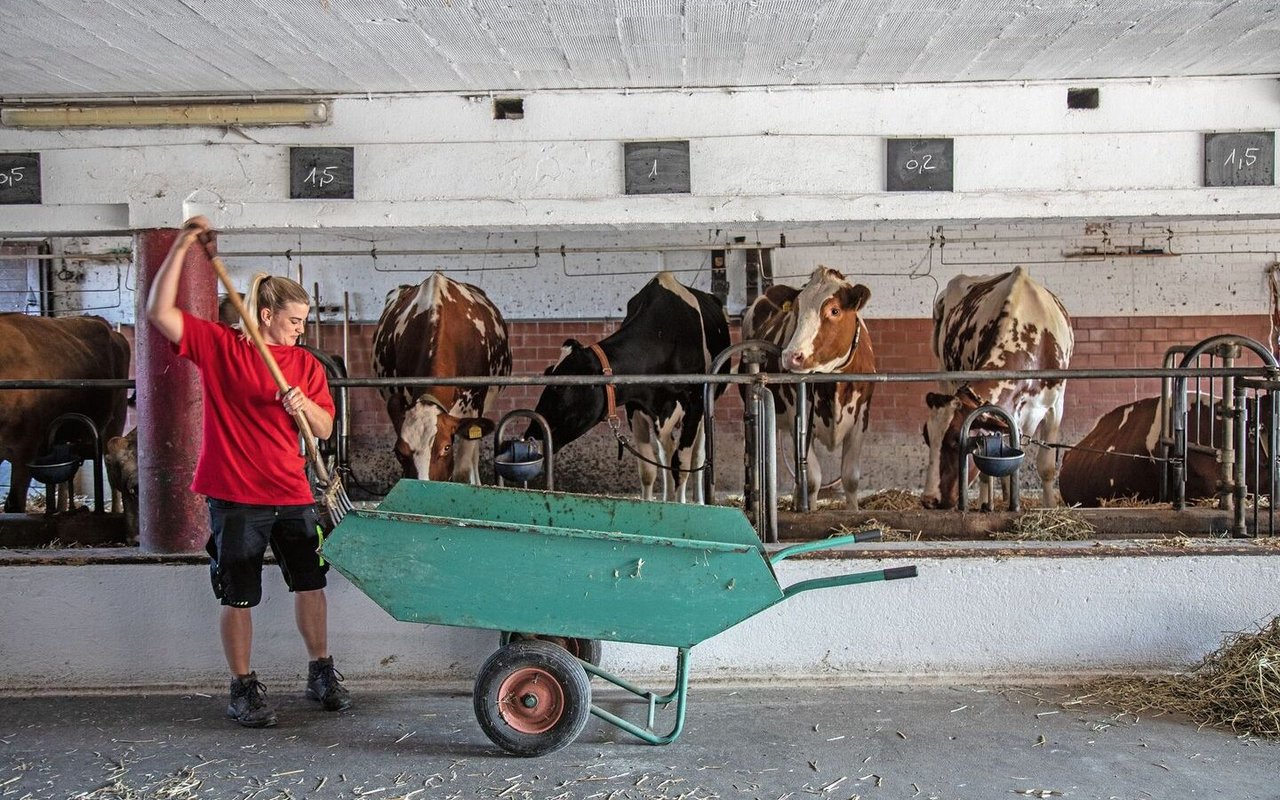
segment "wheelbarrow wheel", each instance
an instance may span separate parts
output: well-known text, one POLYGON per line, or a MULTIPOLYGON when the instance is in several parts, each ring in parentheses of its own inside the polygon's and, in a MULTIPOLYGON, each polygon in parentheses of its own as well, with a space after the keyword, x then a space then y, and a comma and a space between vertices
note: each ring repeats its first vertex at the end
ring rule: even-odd
POLYGON ((509 643, 515 641, 541 640, 555 644, 567 651, 576 658, 596 666, 600 666, 602 655, 602 646, 599 640, 585 638, 563 637, 540 634, 521 633, 508 631, 502 631, 499 644, 504 646, 509 643))
POLYGON ((524 757, 545 755, 560 749, 576 739, 585 727, 590 715, 591 689, 588 676, 579 661, 561 647, 546 641, 532 639, 514 641, 492 654, 482 666, 477 677, 473 697, 476 715, 482 729, 492 742, 511 754, 524 757))

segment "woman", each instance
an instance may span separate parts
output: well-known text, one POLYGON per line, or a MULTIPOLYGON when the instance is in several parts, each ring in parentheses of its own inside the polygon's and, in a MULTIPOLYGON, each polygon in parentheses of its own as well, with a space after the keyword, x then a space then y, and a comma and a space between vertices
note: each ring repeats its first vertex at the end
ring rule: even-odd
POLYGON ((251 339, 226 325, 194 317, 176 305, 179 281, 189 247, 198 242, 213 241, 209 220, 198 216, 187 221, 154 279, 147 302, 147 316, 153 326, 199 369, 204 397, 201 447, 191 489, 208 497, 212 534, 208 544, 213 588, 222 605, 220 628, 225 657, 232 673, 228 716, 249 728, 275 725, 275 710, 266 702, 266 690, 251 667, 252 609, 262 600, 261 573, 266 546, 270 545, 290 591, 295 595, 295 621, 310 656, 306 695, 331 712, 348 708, 352 702, 327 648, 326 565, 317 553, 321 537, 293 414, 303 414, 318 438, 327 438, 332 431, 334 406, 322 367, 305 349, 295 347, 309 313, 309 298, 300 284, 285 278, 256 274, 248 294, 248 309, 291 389, 281 394, 251 339))

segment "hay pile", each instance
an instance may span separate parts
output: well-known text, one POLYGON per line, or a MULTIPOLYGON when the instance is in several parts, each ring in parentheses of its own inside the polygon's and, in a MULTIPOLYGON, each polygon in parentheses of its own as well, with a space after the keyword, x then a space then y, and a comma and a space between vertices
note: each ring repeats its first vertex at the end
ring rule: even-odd
POLYGON ((1280 737, 1280 616, 1255 633, 1240 632, 1229 635, 1219 650, 1205 657, 1201 664, 1188 672, 1154 678, 1133 676, 1103 679, 1086 686, 1087 694, 1079 698, 1077 702, 1113 705, 1130 714, 1148 711, 1183 713, 1202 725, 1227 728, 1244 735, 1280 737))
POLYGON ((870 495, 862 499, 859 504, 860 510, 879 511, 897 511, 916 510, 922 508, 919 495, 906 490, 896 489, 888 489, 870 495))
POLYGON ((1003 540, 1026 541, 1030 540, 1053 541, 1081 540, 1091 538, 1096 530, 1094 526, 1080 515, 1073 507, 1033 508, 1014 519, 1011 531, 996 531, 995 538, 1003 540))
POLYGON ((880 540, 884 542, 918 540, 922 537, 920 533, 913 535, 907 530, 891 528, 874 518, 869 518, 863 522, 852 526, 843 524, 832 529, 831 536, 859 533, 869 530, 880 530, 882 534, 880 540))
POLYGON ((1148 500, 1140 499, 1138 493, 1131 494, 1133 495, 1110 498, 1098 498, 1098 508, 1135 508, 1158 509, 1172 509, 1172 504, 1168 502, 1156 502, 1148 500))

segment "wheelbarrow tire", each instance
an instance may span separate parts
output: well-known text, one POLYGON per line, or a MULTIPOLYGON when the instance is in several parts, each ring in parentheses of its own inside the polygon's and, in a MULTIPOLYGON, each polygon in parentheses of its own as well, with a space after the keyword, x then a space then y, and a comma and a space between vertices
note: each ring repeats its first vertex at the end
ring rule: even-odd
POLYGON ((473 698, 476 715, 482 729, 492 742, 512 755, 527 757, 546 755, 562 748, 577 738, 585 727, 590 716, 591 690, 589 678, 579 661, 562 648, 550 642, 534 639, 512 641, 491 655, 481 667, 476 680, 473 698))
POLYGON ((600 640, 585 638, 561 637, 539 634, 534 634, 503 631, 500 636, 500 645, 504 646, 512 641, 533 640, 547 641, 557 645, 568 651, 572 655, 594 666, 600 666, 602 655, 602 646, 600 640))

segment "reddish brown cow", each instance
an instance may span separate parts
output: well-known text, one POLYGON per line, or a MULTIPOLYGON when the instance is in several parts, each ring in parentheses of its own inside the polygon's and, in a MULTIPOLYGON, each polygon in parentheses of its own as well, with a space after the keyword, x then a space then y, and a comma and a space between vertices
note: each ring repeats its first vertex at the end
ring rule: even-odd
MULTIPOLYGON (((1059 299, 1019 268, 999 276, 955 276, 935 303, 933 346, 940 370, 947 371, 1057 370, 1067 368, 1075 341, 1069 317, 1059 299)), ((979 405, 997 405, 1012 416, 1024 442, 1033 437, 1056 443, 1065 399, 1064 381, 1033 379, 996 379, 943 383, 944 392, 925 396, 931 413, 924 432, 930 452, 922 503, 927 507, 952 508, 959 499, 959 434, 965 417, 979 405)), ((1036 463, 1043 487, 1045 506, 1058 505, 1054 484, 1057 469, 1053 450, 1041 447, 1036 463)), ((990 496, 982 497, 983 506, 990 505, 990 496)), ((990 485, 983 481, 984 496, 990 485)))
MULTIPOLYGON (((391 294, 374 333, 374 370, 379 377, 445 377, 510 375, 512 366, 506 322, 498 310, 479 287, 455 281, 437 271, 417 286, 403 286, 391 294)), ((414 386, 385 388, 381 390, 398 437, 395 450, 406 477, 479 483, 479 440, 494 424, 481 416, 492 411, 499 389, 491 386, 414 386)))
MULTIPOLYGON (((1075 447, 1066 451, 1062 459, 1059 484, 1064 503, 1093 507, 1108 499, 1128 498, 1152 502, 1171 500, 1175 490, 1171 481, 1166 488, 1167 496, 1161 497, 1160 486, 1164 465, 1156 460, 1160 455, 1159 443, 1163 416, 1159 397, 1148 397, 1116 408, 1106 413, 1075 447)), ((1214 454, 1190 447, 1184 464, 1185 496, 1188 500, 1216 496, 1223 469, 1214 454)), ((1207 396, 1188 403, 1187 429, 1193 439, 1198 432, 1207 445, 1212 431, 1212 447, 1222 448, 1225 425, 1221 419, 1215 419, 1213 406, 1207 396)), ((1245 475, 1252 491, 1256 469, 1255 458, 1251 449, 1245 475)), ((1271 475, 1264 462, 1262 481, 1267 486, 1271 475)), ((1269 406, 1264 405, 1264 420, 1269 414, 1269 406)), ((1260 430, 1266 431, 1270 425, 1265 421, 1260 430)), ((1169 482, 1174 479, 1170 469, 1169 482)))
MULTIPOLYGON (((130 353, 128 341, 101 318, 91 316, 59 318, 29 316, 18 313, 0 313, 0 379, 128 379, 130 353)), ((113 389, 45 389, 0 391, 0 460, 11 462, 10 490, 5 503, 5 513, 23 513, 31 478, 27 464, 44 451, 49 425, 63 413, 78 412, 92 419, 104 441, 120 433, 126 420, 126 388, 113 389)), ((77 428, 68 426, 66 433, 79 433, 77 428)))
MULTIPOLYGON (((870 336, 860 313, 871 295, 866 285, 852 284, 838 271, 820 265, 801 290, 779 285, 771 286, 744 314, 743 337, 769 340, 782 347, 781 368, 795 373, 860 374, 875 373, 875 359, 870 336)), ((833 451, 840 447, 842 483, 848 509, 858 509, 857 493, 861 476, 860 456, 874 385, 868 382, 832 383, 812 385, 813 438, 833 451)), ((772 387, 778 408, 779 424, 794 437, 795 388, 791 384, 772 387)), ((821 484, 821 470, 811 440, 808 477, 809 496, 815 497, 821 484)), ((778 371, 778 362, 765 365, 769 371, 778 371)))

